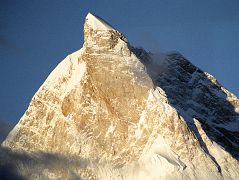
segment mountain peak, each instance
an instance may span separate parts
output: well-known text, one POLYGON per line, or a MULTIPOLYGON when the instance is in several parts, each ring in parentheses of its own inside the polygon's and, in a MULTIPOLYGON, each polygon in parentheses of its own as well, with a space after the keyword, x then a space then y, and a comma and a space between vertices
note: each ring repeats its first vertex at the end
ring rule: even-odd
POLYGON ((84 46, 78 51, 66 57, 54 70, 33 97, 28 108, 19 122, 7 137, 1 146, 12 155, 13 160, 4 164, 2 159, 9 158, 0 150, 0 171, 10 164, 14 165, 12 169, 22 176, 32 179, 36 177, 40 179, 161 179, 239 179, 239 139, 238 135, 239 113, 239 99, 219 84, 214 77, 196 67, 181 54, 177 52, 155 54, 149 53, 143 49, 131 46, 125 37, 102 19, 89 13, 86 18, 84 30, 84 46), (18 156, 22 152, 29 156, 18 156), (27 158, 40 158, 38 160, 27 158))
POLYGON ((92 14, 93 13, 88 13, 86 17, 86 21, 85 22, 88 26, 89 27, 94 30, 114 30, 114 28, 102 19, 101 18, 97 16, 92 14))
POLYGON ((123 34, 118 31, 101 18, 97 16, 90 13, 89 12, 85 19, 84 30, 84 47, 86 47, 86 51, 90 50, 91 51, 101 51, 103 52, 114 49, 116 46, 116 52, 120 49, 124 49, 124 51, 129 51, 128 46, 128 41, 123 35, 123 34))

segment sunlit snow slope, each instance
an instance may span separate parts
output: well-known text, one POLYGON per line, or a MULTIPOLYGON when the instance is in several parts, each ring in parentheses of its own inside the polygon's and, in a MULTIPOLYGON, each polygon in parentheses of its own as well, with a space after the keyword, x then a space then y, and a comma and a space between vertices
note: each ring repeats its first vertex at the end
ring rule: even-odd
POLYGON ((239 179, 238 147, 239 143, 239 101, 237 97, 221 86, 214 77, 191 64, 187 59, 177 52, 157 54, 149 53, 142 49, 132 47, 125 37, 102 19, 89 13, 86 18, 84 29, 84 44, 82 49, 68 56, 56 67, 33 97, 27 110, 19 122, 1 146, 17 153, 22 152, 32 155, 42 152, 61 157, 74 157, 75 162, 64 167, 40 167, 32 172, 30 176, 23 168, 32 168, 25 163, 19 170, 20 174, 30 179, 55 178, 71 179, 73 175, 85 179, 222 179, 239 179))

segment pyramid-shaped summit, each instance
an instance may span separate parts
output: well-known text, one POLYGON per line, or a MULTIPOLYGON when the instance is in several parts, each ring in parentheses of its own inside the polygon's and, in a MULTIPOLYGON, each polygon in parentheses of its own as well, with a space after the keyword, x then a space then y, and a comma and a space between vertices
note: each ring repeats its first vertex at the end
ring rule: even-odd
POLYGON ((94 30, 114 30, 114 28, 105 21, 99 17, 96 16, 90 13, 88 13, 86 17, 86 21, 85 23, 94 30))
POLYGON ((2 147, 7 148, 16 153, 25 153, 37 163, 37 168, 31 164, 20 162, 19 173, 23 176, 34 179, 34 177, 53 179, 69 179, 78 177, 88 179, 231 179, 239 179, 238 150, 238 138, 235 134, 239 129, 230 129, 230 125, 238 123, 239 99, 224 88, 210 75, 202 71, 193 65, 179 53, 162 54, 159 56, 131 46, 123 35, 100 18, 89 13, 86 18, 84 29, 84 46, 78 51, 69 55, 56 67, 33 97, 28 108, 19 122, 4 141, 2 147), (39 152, 55 158, 47 158, 41 159, 39 152), (31 169, 31 176, 26 169, 31 169))

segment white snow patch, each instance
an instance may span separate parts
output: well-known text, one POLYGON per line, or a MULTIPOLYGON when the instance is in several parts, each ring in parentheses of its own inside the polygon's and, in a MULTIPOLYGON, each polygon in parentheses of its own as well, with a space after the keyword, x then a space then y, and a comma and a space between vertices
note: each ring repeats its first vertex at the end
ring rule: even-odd
POLYGON ((171 149, 164 139, 161 135, 157 135, 159 136, 156 138, 148 151, 142 154, 138 162, 134 164, 133 163, 131 167, 127 167, 127 169, 125 169, 125 174, 127 174, 127 178, 125 179, 174 179, 174 177, 178 177, 182 170, 184 170, 186 166, 183 164, 171 150, 171 149))
MULTIPOLYGON (((169 146, 161 136, 159 135, 157 139, 155 140, 150 149, 150 152, 157 155, 157 158, 154 157, 152 160, 156 163, 161 163, 160 159, 164 158, 167 162, 174 166, 179 170, 183 170, 185 167, 185 166, 176 156, 171 150, 171 148, 169 146)), ((165 164, 160 164, 163 165, 165 164)))
POLYGON ((110 136, 109 135, 114 133, 116 126, 112 124, 111 124, 108 129, 105 136, 106 137, 110 136))
POLYGON ((101 18, 97 17, 90 13, 88 13, 88 15, 86 17, 86 22, 92 29, 97 30, 114 30, 114 28, 103 20, 101 18))
POLYGON ((86 71, 86 64, 81 58, 82 52, 84 51, 84 47, 78 51, 75 52, 68 56, 62 61, 57 65, 57 66, 51 73, 40 88, 36 94, 39 92, 41 92, 43 88, 53 92, 60 95, 61 97, 65 97, 65 95, 71 91, 75 86, 79 84, 82 78, 86 71), (61 83, 58 82, 60 81, 61 83))
POLYGON ((77 85, 78 85, 82 78, 85 72, 86 68, 86 63, 84 62, 77 64, 77 62, 75 61, 72 62, 74 68, 72 70, 72 75, 68 82, 68 86, 66 88, 65 93, 68 93, 72 88, 73 87, 77 85))

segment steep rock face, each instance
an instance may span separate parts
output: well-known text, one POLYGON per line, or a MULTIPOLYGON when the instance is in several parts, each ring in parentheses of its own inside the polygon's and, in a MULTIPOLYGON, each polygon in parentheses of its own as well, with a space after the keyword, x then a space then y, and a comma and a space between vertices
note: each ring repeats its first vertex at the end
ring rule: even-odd
MULTIPOLYGON (((75 175, 88 179, 159 179, 173 179, 177 178, 191 179, 204 178, 217 179, 235 179, 239 177, 239 166, 236 151, 238 144, 238 139, 235 135, 238 129, 231 130, 227 125, 231 123, 238 124, 238 118, 237 114, 239 101, 235 96, 220 86, 212 76, 201 71, 190 63, 178 53, 172 53, 158 56, 148 53, 141 49, 131 47, 126 38, 103 20, 88 13, 84 27, 84 45, 82 49, 66 57, 49 76, 34 96, 27 110, 19 122, 1 145, 15 151, 25 151, 29 153, 40 152, 55 153, 65 156, 72 156, 87 159, 90 163, 73 171, 75 175), (235 107, 234 111, 228 104, 235 107), (220 95, 220 91, 224 93, 224 96, 220 95), (223 133, 227 139, 223 140, 223 133)), ((69 172, 48 171, 47 178, 69 178, 69 172)), ((44 177, 39 173, 39 178, 44 177)))

